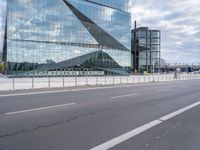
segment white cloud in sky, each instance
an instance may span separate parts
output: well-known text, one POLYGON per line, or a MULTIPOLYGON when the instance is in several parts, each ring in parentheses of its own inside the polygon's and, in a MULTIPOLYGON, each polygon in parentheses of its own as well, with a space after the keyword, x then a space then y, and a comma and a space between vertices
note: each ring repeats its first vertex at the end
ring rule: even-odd
POLYGON ((142 26, 146 26, 152 29, 156 29, 161 30, 162 34, 162 38, 161 45, 162 43, 161 54, 162 58, 171 63, 177 63, 175 62, 193 64, 191 63, 200 64, 200 0, 158 0, 160 1, 154 0, 133 0, 132 7, 132 27, 134 27, 134 20, 137 20, 138 27, 142 26))

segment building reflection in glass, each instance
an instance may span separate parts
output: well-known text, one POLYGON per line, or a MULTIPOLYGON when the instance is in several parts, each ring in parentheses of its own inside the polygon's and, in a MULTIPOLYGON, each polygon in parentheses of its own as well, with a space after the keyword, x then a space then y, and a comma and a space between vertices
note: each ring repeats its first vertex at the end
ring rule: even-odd
POLYGON ((7 74, 15 74, 28 71, 65 69, 68 68, 73 68, 78 65, 82 68, 87 68, 93 70, 101 70, 124 74, 130 69, 131 65, 131 17, 127 10, 126 0, 113 1, 111 0, 104 0, 100 2, 96 0, 84 1, 86 0, 15 0, 7 0, 6 35, 4 49, 7 74))

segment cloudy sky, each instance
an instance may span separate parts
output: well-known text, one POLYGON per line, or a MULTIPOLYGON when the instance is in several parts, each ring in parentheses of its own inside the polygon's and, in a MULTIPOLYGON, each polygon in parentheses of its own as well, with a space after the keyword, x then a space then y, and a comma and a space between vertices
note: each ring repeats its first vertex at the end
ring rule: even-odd
POLYGON ((174 63, 184 63, 193 64, 191 63, 200 64, 200 1, 198 0, 139 0, 133 0, 132 9, 132 27, 134 20, 137 20, 139 26, 146 26, 152 29, 157 29, 162 31, 162 56, 167 62, 174 63))
MULTIPOLYGON (((137 21, 138 26, 146 26, 152 29, 157 29, 162 31, 162 57, 168 62, 172 63, 176 63, 199 64, 200 62, 200 0, 141 0, 132 0, 132 27, 134 23, 134 20, 138 20, 137 21)), ((0 44, 2 39, 2 30, 1 32, 2 24, 2 19, 3 13, 2 8, 4 0, 0 0, 0 44)), ((1 43, 0 45, 0 52, 1 50, 1 43)))

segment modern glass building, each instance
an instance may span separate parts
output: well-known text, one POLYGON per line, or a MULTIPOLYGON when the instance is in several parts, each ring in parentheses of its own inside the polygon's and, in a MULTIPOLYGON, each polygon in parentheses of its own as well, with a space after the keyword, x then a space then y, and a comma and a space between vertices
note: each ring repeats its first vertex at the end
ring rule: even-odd
POLYGON ((129 0, 48 0, 7 0, 7 5, 4 44, 2 54, 2 60, 6 63, 5 73, 10 74, 20 74, 41 71, 53 71, 58 70, 63 71, 69 69, 76 69, 78 68, 82 70, 87 69, 93 71, 101 71, 106 74, 110 73, 117 74, 127 74, 131 67, 131 16, 128 10, 129 4, 129 0))
POLYGON ((146 72, 151 73, 159 71, 160 65, 160 56, 161 38, 161 32, 158 30, 150 30, 146 27, 139 27, 141 28, 136 28, 132 30, 132 69, 133 69, 135 73, 141 73, 146 72))

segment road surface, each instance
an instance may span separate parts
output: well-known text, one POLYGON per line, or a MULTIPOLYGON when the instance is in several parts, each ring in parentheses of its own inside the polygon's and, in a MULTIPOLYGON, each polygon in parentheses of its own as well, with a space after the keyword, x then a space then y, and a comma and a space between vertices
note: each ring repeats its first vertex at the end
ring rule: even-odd
POLYGON ((119 150, 199 150, 200 144, 200 80, 192 80, 190 81, 179 81, 162 83, 133 85, 134 84, 116 86, 100 87, 85 87, 72 89, 48 89, 38 90, 16 91, 10 91, 0 92, 0 150, 107 150, 105 149, 119 150))

